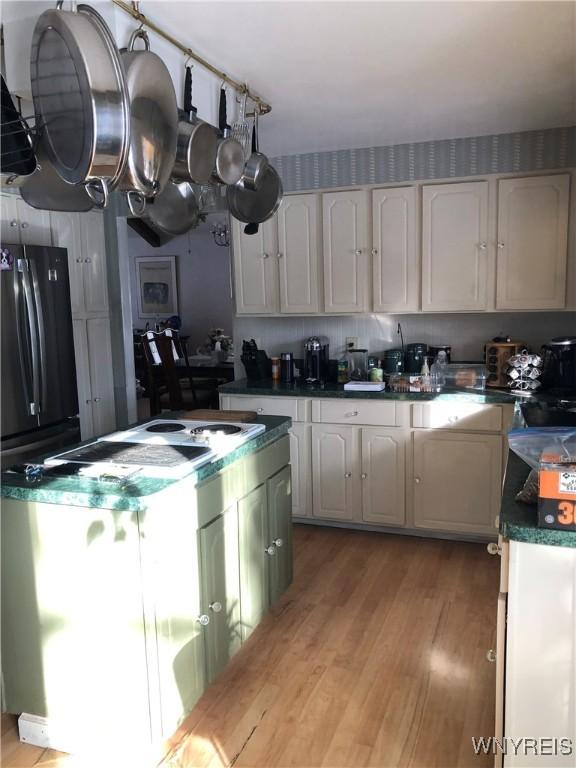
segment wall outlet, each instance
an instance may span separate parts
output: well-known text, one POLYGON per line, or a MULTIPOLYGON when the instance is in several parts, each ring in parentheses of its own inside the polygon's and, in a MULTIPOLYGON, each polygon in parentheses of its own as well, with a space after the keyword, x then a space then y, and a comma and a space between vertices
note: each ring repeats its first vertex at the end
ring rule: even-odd
POLYGON ((359 341, 358 337, 346 337, 345 339, 346 349, 352 348, 354 349, 359 348, 359 341))

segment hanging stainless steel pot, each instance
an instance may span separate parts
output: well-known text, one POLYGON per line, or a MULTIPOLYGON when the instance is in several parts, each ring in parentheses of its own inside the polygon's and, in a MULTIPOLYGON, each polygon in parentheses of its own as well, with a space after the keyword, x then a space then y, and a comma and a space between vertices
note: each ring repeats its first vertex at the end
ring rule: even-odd
POLYGON ((226 191, 230 214, 239 221, 249 224, 257 224, 262 223, 272 217, 277 211, 282 199, 283 191, 281 181, 275 169, 269 165, 264 172, 261 179, 259 188, 254 191, 245 188, 240 184, 228 187, 226 191))
POLYGON ((37 125, 44 131, 46 152, 58 175, 69 184, 85 184, 89 195, 100 208, 107 204, 109 191, 116 187, 124 170, 128 154, 130 131, 129 98, 123 69, 113 37, 101 16, 88 5, 79 5, 76 12, 61 10, 61 0, 56 10, 47 10, 39 17, 34 30, 31 51, 31 86, 37 125))
POLYGON ((198 118, 192 99, 192 72, 190 67, 186 67, 184 91, 184 111, 179 119, 176 155, 172 175, 173 179, 180 181, 191 181, 198 184, 204 184, 210 181, 216 162, 216 153, 218 146, 218 138, 214 127, 198 118))
POLYGON ((226 135, 231 127, 227 124, 226 113, 226 96, 224 88, 221 88, 220 98, 219 119, 219 127, 223 137, 219 139, 216 154, 215 164, 212 176, 214 181, 225 184, 230 185, 236 184, 241 178, 245 165, 245 158, 244 151, 240 143, 231 137, 226 135))
POLYGON ((120 189, 127 192, 127 201, 133 215, 141 215, 146 207, 146 198, 154 197, 163 190, 171 176, 175 158, 178 127, 178 112, 176 96, 170 74, 162 59, 150 50, 149 38, 144 29, 140 28, 132 32, 127 51, 121 52, 130 102, 130 141, 127 162, 119 184, 120 189), (144 41, 145 50, 134 50, 137 39, 144 41))
POLYGON ((94 204, 84 185, 72 185, 65 182, 56 172, 45 151, 42 135, 37 148, 38 170, 24 181, 20 189, 21 196, 26 203, 32 207, 37 209, 55 211, 88 212, 93 208, 94 204))
POLYGON ((183 234, 197 225, 199 220, 200 214, 195 194, 191 184, 187 182, 176 183, 170 180, 163 191, 153 199, 149 201, 145 211, 141 218, 153 229, 162 233, 173 235, 183 234))
POLYGON ((252 133, 252 151, 247 161, 241 178, 238 184, 240 184, 245 188, 253 191, 259 188, 269 163, 268 158, 258 150, 258 109, 255 107, 255 112, 254 123, 252 133))

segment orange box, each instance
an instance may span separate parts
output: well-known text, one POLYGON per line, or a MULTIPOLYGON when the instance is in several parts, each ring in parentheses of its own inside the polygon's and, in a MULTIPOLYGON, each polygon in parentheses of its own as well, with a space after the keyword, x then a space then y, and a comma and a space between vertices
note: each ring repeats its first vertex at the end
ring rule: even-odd
POLYGON ((553 528, 568 531, 576 531, 576 456, 569 456, 545 452, 540 458, 539 478, 538 523, 539 527, 553 528))

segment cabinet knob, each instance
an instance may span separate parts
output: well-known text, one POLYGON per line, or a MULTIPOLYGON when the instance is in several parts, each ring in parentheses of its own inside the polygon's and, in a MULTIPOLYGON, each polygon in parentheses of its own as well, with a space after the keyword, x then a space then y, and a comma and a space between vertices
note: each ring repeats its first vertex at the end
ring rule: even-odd
POLYGON ((360 256, 362 254, 362 250, 360 249, 356 249, 355 251, 355 255, 358 256, 360 256))
POLYGON ((414 481, 416 484, 420 484, 421 482, 421 478, 417 477, 416 478, 415 476, 414 481))
POLYGON ((29 226, 28 222, 25 222, 25 221, 21 223, 21 228, 25 229, 29 227, 29 226))
POLYGON ((362 473, 361 476, 362 479, 367 479, 367 473, 362 473))
POLYGON ((198 623, 204 626, 208 625, 210 622, 210 617, 205 614, 201 614, 197 619, 198 623))
POLYGON ((277 258, 279 259, 283 257, 283 254, 280 252, 277 253, 277 258))
POLYGON ((490 662, 494 663, 497 659, 497 654, 495 650, 491 649, 487 651, 486 655, 486 659, 490 662))
POLYGON ((86 263, 91 263, 91 258, 85 258, 84 261, 86 263))
POLYGON ((270 556, 274 556, 276 553, 276 547, 273 543, 265 549, 265 553, 269 555, 270 556))
POLYGON ((354 411, 346 413, 346 417, 354 417, 358 416, 359 411, 354 411))
POLYGON ((215 613, 218 613, 222 611, 222 605, 219 601, 215 601, 215 602, 209 604, 209 609, 215 613))
POLYGON ((270 256, 269 255, 268 253, 262 253, 262 259, 266 259, 270 256))
POLYGON ((76 263, 82 263, 83 260, 80 258, 76 258, 76 263))
POLYGON ((273 544, 278 548, 280 548, 282 547, 284 543, 282 538, 277 538, 273 540, 273 544))
POLYGON ((371 252, 372 254, 372 256, 374 256, 378 255, 378 250, 375 248, 373 248, 371 252))
POLYGON ((10 222, 10 226, 13 227, 17 227, 18 225, 18 224, 17 220, 11 220, 10 222))
POLYGON ((93 402, 100 402, 102 398, 100 397, 94 397, 93 400, 93 402))
POLYGON ((500 241, 497 244, 498 249, 503 249, 504 247, 504 243, 500 241))
POLYGON ((90 404, 92 401, 91 399, 87 399, 86 402, 86 404, 90 404))
POLYGON ((487 243, 485 242, 480 242, 478 247, 479 247, 480 250, 486 250, 487 248, 487 243))
POLYGON ((501 555, 502 550, 498 543, 494 542, 490 542, 487 546, 487 550, 490 555, 501 555))
POLYGON ((448 422, 451 423, 456 423, 459 421, 459 417, 455 416, 450 416, 452 417, 448 417, 448 422))
POLYGON ((352 474, 351 472, 346 472, 345 474, 345 478, 351 478, 352 474))
POLYGON ((260 407, 258 408, 257 409, 257 413, 261 414, 264 413, 264 408, 260 407))

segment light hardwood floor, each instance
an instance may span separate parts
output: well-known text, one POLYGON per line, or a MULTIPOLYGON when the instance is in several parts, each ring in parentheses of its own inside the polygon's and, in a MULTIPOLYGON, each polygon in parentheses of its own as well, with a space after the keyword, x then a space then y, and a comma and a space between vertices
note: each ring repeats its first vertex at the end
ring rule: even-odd
MULTIPOLYGON (((496 601, 498 589, 498 559, 488 556, 485 546, 297 525, 295 532, 295 582, 218 679, 210 686, 173 740, 173 750, 162 763, 163 768, 295 766, 301 768, 408 767, 412 768, 488 766, 492 759, 473 755, 470 737, 493 734, 494 698, 494 667, 485 660, 486 651, 494 646, 496 601)), ((18 743, 14 717, 3 716, 2 768, 70 768, 79 764, 71 758, 18 743)))

